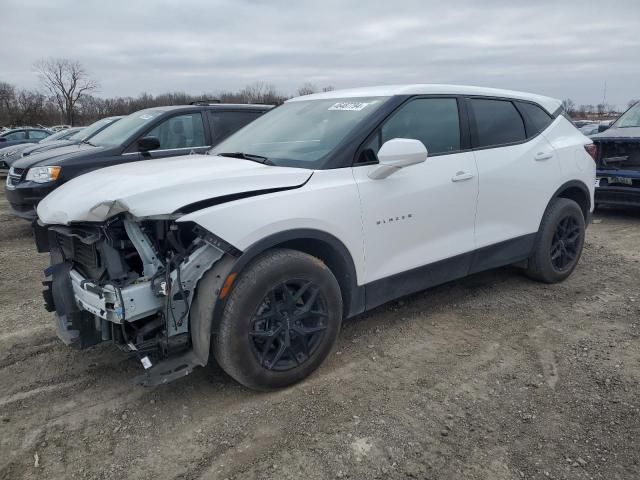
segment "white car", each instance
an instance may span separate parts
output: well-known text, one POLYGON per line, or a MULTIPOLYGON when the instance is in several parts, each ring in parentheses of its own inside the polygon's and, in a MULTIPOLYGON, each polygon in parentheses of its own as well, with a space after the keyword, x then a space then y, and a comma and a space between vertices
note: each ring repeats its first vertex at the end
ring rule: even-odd
POLYGON ((142 384, 163 383, 188 374, 196 365, 206 366, 211 352, 224 370, 242 384, 258 390, 284 387, 305 378, 323 362, 337 339, 342 320, 399 297, 476 272, 509 264, 520 265, 530 277, 549 283, 563 281, 574 270, 582 251, 586 224, 593 207, 595 169, 593 145, 562 113, 560 100, 526 93, 473 87, 438 85, 407 85, 335 91, 294 98, 246 126, 205 155, 152 160, 107 168, 75 178, 46 197, 38 206, 39 225, 35 230, 39 250, 52 252, 45 295, 49 309, 55 311, 60 338, 81 348, 108 340, 137 355, 147 372, 139 378, 142 384))

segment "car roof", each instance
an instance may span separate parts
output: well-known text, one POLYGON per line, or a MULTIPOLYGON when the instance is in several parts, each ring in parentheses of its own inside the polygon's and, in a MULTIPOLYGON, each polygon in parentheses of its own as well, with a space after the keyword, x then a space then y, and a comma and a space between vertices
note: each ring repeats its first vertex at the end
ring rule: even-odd
POLYGON ((266 111, 274 107, 272 105, 254 104, 231 104, 219 103, 221 104, 197 105, 178 105, 170 106, 150 107, 144 110, 155 110, 165 112, 184 110, 204 109, 207 110, 209 109, 214 110, 222 109, 245 110, 262 110, 266 111))
POLYGON ((376 86, 338 90, 296 97, 286 102, 291 102, 321 99, 343 99, 363 97, 386 97, 400 95, 463 95, 508 98, 531 101, 543 106, 549 113, 554 113, 561 105, 561 101, 550 97, 524 92, 508 90, 473 86, 441 84, 409 84, 407 85, 398 85, 376 86))

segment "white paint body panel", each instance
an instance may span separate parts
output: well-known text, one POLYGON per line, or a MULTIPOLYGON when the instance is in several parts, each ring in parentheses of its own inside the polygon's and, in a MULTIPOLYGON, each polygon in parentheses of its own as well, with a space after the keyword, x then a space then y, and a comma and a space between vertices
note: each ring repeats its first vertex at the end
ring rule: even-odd
POLYGON ((476 247, 480 248, 537 231, 544 211, 551 197, 560 184, 558 159, 549 143, 544 136, 540 135, 525 143, 515 145, 474 151, 480 178, 476 226, 476 247), (551 156, 545 160, 534 160, 539 153, 551 156))
POLYGON ((473 250, 474 246, 474 226, 478 188, 478 177, 473 152, 428 157, 425 162, 404 168, 386 178, 377 180, 369 178, 369 172, 377 165, 355 167, 353 171, 360 193, 367 265, 365 283, 376 280, 473 250), (451 179, 463 172, 473 175, 469 179, 456 182, 451 179))
POLYGON ((331 170, 315 171, 307 183, 301 188, 243 199, 235 202, 218 205, 184 216, 178 221, 193 221, 234 245, 238 249, 243 250, 267 236, 280 232, 296 229, 313 229, 325 232, 339 239, 349 251, 355 264, 359 284, 363 283, 365 276, 365 263, 360 210, 360 200, 351 167, 331 170))
POLYGON ((81 221, 97 222, 106 220, 107 208, 91 212, 92 208, 99 204, 118 202, 122 208, 137 217, 145 217, 169 214, 186 205, 202 200, 242 192, 302 185, 311 176, 312 170, 267 166, 255 162, 233 158, 202 155, 185 156, 130 163, 97 170, 75 178, 52 192, 37 207, 38 216, 42 222, 49 224, 64 224, 81 221))
POLYGON ((562 185, 571 180, 580 180, 589 188, 593 199, 595 172, 595 163, 583 147, 590 141, 582 135, 561 115, 541 134, 522 144, 474 151, 480 178, 476 225, 476 249, 491 245, 520 236, 537 232, 543 215, 550 198, 562 185))

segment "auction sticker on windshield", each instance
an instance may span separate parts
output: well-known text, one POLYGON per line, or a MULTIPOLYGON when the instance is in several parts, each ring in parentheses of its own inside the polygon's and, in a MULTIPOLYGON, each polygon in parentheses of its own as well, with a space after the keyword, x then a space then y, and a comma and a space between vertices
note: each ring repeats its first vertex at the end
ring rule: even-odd
POLYGON ((361 111, 371 103, 353 102, 339 102, 331 106, 328 110, 351 111, 361 111))

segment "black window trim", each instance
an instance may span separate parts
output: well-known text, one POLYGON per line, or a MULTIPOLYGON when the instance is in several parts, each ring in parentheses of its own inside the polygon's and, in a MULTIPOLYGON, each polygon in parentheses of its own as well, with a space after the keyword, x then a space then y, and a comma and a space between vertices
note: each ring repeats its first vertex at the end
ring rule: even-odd
POLYGON ((460 135, 460 142, 461 148, 457 151, 434 153, 435 154, 428 153, 428 158, 463 153, 472 151, 471 145, 470 128, 468 109, 463 95, 455 94, 427 94, 423 95, 411 95, 384 116, 375 126, 360 144, 356 150, 353 160, 350 166, 355 167, 374 165, 380 163, 376 161, 362 162, 358 162, 365 145, 377 135, 381 135, 381 128, 393 115, 406 105, 414 100, 427 99, 436 99, 440 98, 449 99, 454 99, 457 101, 460 135))
POLYGON ((539 136, 551 126, 562 112, 562 108, 557 109, 554 114, 550 114, 547 110, 536 102, 529 100, 513 98, 514 97, 504 97, 480 95, 464 95, 464 102, 467 106, 467 110, 469 118, 469 125, 471 134, 472 146, 471 150, 475 151, 519 145, 527 143, 539 136), (514 107, 522 119, 525 130, 525 139, 521 141, 507 143, 480 147, 478 146, 478 135, 475 116, 469 102, 474 99, 497 100, 510 102, 514 107), (517 102, 528 103, 540 108, 549 115, 552 120, 546 128, 529 137, 527 131, 527 122, 523 113, 518 107, 517 102))
POLYGON ((544 131, 554 122, 555 118, 545 109, 539 105, 534 102, 518 100, 517 99, 513 101, 516 108, 520 114, 524 121, 525 129, 525 133, 528 140, 536 137, 544 131), (548 116, 549 122, 545 127, 534 134, 530 135, 529 131, 531 119, 529 115, 526 111, 521 108, 521 104, 525 103, 540 108, 542 112, 548 116))
MULTIPOLYGON (((178 109, 161 114, 152 125, 141 133, 133 135, 128 142, 127 146, 122 150, 122 154, 140 153, 137 149, 137 141, 147 135, 151 131, 161 124, 170 119, 178 116, 191 114, 200 113, 202 118, 205 137, 205 141, 210 144, 211 140, 207 126, 208 126, 208 122, 205 123, 205 119, 204 110, 195 108, 197 109, 178 109)), ((201 147, 186 147, 178 149, 171 149, 174 150, 183 150, 189 148, 199 148, 208 147, 208 145, 201 147)))

